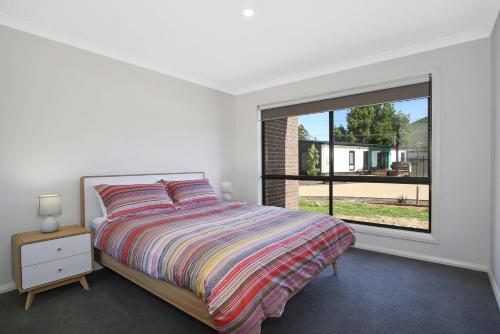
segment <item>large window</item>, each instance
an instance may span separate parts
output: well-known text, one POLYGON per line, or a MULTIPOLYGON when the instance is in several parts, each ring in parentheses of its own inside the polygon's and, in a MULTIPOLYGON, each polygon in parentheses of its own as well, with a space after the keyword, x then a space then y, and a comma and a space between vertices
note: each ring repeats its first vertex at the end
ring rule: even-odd
POLYGON ((270 109, 262 110, 262 142, 263 204, 334 215, 348 222, 402 229, 430 232, 431 168, 431 81, 377 91, 270 109))

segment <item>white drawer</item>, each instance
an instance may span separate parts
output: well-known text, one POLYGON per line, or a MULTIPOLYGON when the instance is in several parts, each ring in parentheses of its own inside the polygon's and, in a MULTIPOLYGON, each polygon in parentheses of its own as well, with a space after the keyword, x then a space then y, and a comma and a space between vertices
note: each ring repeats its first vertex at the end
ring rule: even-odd
POLYGON ((83 253, 90 252, 91 243, 90 238, 90 233, 55 239, 45 241, 36 243, 23 245, 21 248, 21 266, 23 267, 41 263, 75 255, 83 253))
POLYGON ((33 287, 83 273, 91 271, 91 252, 86 253, 42 263, 22 268, 22 288, 25 289, 33 287))

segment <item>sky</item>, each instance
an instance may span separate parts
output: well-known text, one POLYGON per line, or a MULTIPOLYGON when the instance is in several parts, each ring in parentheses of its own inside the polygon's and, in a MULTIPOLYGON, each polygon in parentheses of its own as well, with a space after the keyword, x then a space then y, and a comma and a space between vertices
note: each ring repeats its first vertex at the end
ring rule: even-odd
MULTIPOLYGON (((299 116, 299 124, 302 124, 308 131, 310 135, 318 140, 324 141, 328 141, 328 120, 329 116, 327 111, 322 113, 299 116)), ((395 109, 409 115, 411 123, 427 116, 428 111, 427 98, 417 99, 404 101, 394 102, 395 109)), ((349 111, 347 108, 342 110, 336 110, 334 113, 334 126, 342 125, 347 128, 346 116, 349 111)))

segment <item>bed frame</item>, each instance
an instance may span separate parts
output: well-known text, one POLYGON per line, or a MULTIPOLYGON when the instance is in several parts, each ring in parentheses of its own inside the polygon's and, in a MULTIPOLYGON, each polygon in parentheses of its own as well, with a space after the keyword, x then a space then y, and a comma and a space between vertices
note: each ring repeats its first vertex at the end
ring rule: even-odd
MULTIPOLYGON (((208 308, 206 304, 199 296, 187 289, 178 287, 167 282, 153 278, 141 272, 131 268, 116 260, 107 254, 102 252, 98 249, 94 249, 94 253, 95 259, 99 264, 112 270, 174 306, 214 329, 216 328, 212 319, 208 312, 208 308)), ((90 224, 91 219, 101 216, 99 205, 96 196, 92 187, 97 184, 122 184, 145 183, 153 183, 161 179, 172 180, 177 180, 200 179, 205 177, 204 172, 190 172, 186 173, 169 173, 147 174, 114 175, 94 176, 84 176, 80 178, 80 189, 81 225, 91 231, 90 224)), ((336 263, 334 261, 332 265, 335 275, 340 274, 336 263)), ((298 290, 288 298, 290 299, 301 290, 298 290)))

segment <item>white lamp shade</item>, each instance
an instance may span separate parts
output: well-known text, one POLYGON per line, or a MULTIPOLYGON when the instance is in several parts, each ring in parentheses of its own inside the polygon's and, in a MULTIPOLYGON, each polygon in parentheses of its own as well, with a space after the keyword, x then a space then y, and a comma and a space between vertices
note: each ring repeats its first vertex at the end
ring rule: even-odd
POLYGON ((221 192, 224 193, 232 193, 233 189, 232 188, 232 182, 228 181, 223 181, 221 184, 221 192))
POLYGON ((37 198, 39 199, 38 214, 40 216, 50 216, 60 214, 62 213, 62 197, 59 195, 42 195, 37 198))

